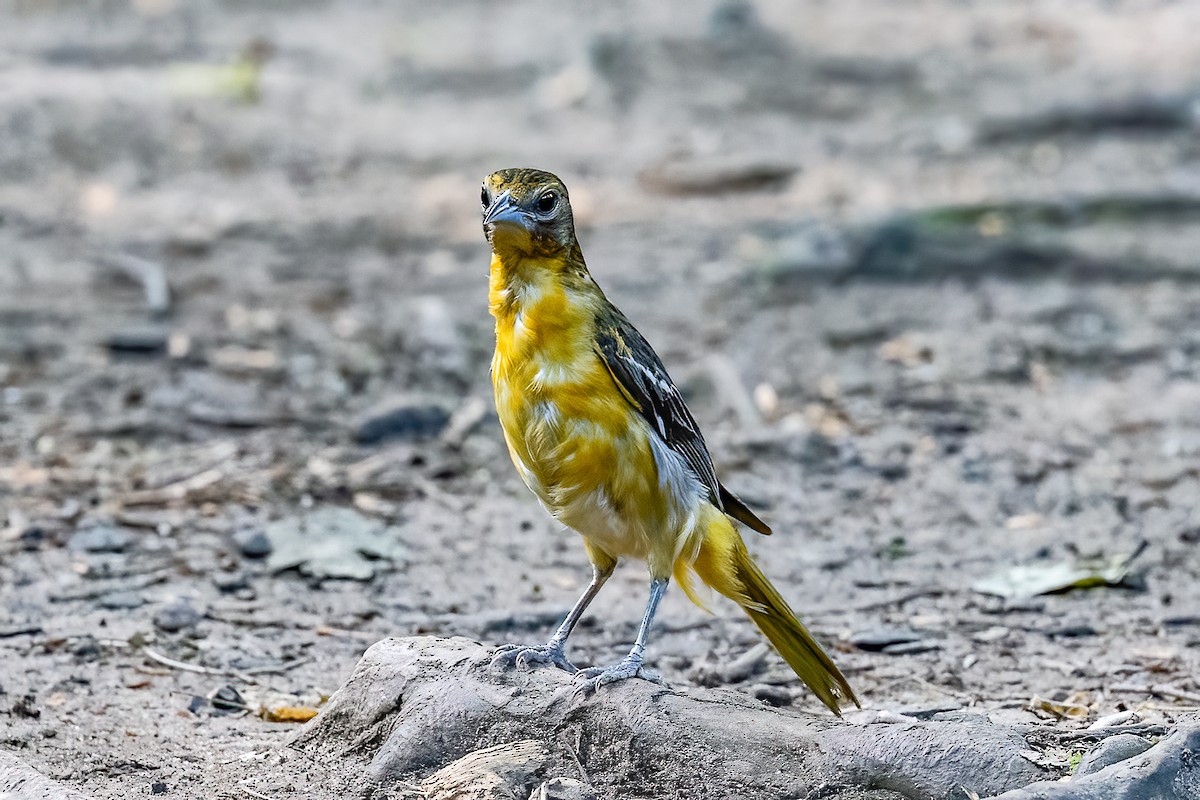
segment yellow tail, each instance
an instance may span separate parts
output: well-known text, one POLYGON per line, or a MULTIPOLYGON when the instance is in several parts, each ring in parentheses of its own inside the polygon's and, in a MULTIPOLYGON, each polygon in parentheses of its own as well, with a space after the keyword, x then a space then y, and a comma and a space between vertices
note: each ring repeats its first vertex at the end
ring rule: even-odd
POLYGON ((675 577, 691 599, 703 607, 690 582, 691 570, 707 585, 738 603, 800 678, 834 714, 841 716, 841 705, 850 701, 860 707, 859 701, 846 679, 751 558, 740 535, 729 520, 713 507, 713 514, 694 562, 689 565, 681 561, 676 564, 675 577))

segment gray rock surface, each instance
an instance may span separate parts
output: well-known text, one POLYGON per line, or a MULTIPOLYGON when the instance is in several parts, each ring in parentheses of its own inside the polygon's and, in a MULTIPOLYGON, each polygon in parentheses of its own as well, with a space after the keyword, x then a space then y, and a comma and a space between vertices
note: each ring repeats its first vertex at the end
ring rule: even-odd
POLYGON ((587 699, 577 694, 571 676, 555 669, 509 670, 492 667, 493 649, 463 638, 386 639, 372 646, 323 712, 299 733, 294 745, 327 766, 342 762, 343 771, 362 771, 367 785, 453 774, 460 783, 464 769, 480 775, 490 789, 472 797, 527 797, 553 778, 585 778, 598 796, 655 798, 694 797, 802 797, 817 793, 826 798, 940 798, 962 786, 986 797, 1048 776, 1020 754, 1028 746, 1021 735, 975 716, 948 721, 854 724, 826 715, 776 712, 734 692, 706 690, 677 691, 639 679, 610 687, 587 699), (515 762, 494 766, 495 758, 509 749, 524 755, 515 762))
POLYGON ((1193 800, 1200 797, 1200 720, 1192 720, 1140 755, 1116 762, 1105 768, 1067 783, 1052 781, 1044 781, 1002 794, 995 800, 1193 800))
POLYGON ((88 796, 76 791, 48 778, 15 756, 0 749, 0 798, 7 800, 89 800, 88 796))
POLYGON ((1112 765, 1144 753, 1154 743, 1134 734, 1119 734, 1104 740, 1085 755, 1075 772, 1075 780, 1096 773, 1112 765))

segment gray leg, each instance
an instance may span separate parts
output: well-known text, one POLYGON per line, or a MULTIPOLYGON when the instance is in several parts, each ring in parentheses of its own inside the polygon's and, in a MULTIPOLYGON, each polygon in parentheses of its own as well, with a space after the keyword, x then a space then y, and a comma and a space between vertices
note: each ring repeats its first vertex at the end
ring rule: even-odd
POLYGON ((556 646, 561 650, 567 639, 584 612, 611 575, 614 569, 610 567, 605 570, 593 565, 593 576, 590 583, 551 638, 548 643, 549 646, 556 646))
POLYGON ((661 678, 656 674, 644 669, 643 664, 645 649, 650 629, 659 604, 668 587, 668 578, 658 578, 651 581, 649 600, 634 645, 624 659, 616 664, 606 668, 592 668, 578 672, 587 679, 581 687, 582 692, 593 692, 601 686, 636 676, 660 682, 661 678))
POLYGON ((551 664, 573 673, 578 671, 565 656, 564 645, 571 632, 585 611, 612 573, 615 565, 603 569, 593 564, 593 577, 588 586, 548 642, 541 646, 502 645, 492 663, 499 666, 551 664))

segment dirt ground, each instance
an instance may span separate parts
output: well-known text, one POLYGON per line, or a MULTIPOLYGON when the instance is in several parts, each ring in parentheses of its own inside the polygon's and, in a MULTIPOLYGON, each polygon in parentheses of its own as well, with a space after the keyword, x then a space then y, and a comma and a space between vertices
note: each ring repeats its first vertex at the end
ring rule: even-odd
MULTIPOLYGON (((343 2, 128 0, 15 0, 0 13, 0 748, 94 797, 316 797, 338 777, 303 772, 274 751, 296 727, 218 708, 207 697, 229 684, 249 707, 312 706, 337 688, 368 644, 389 635, 456 634, 493 642, 544 639, 588 579, 584 550, 536 505, 510 466, 490 404, 486 248, 479 228, 478 181, 491 170, 520 164, 554 170, 570 186, 585 253, 597 281, 656 346, 703 424, 720 476, 776 529, 750 543, 765 569, 832 651, 872 715, 972 708, 1031 731, 1031 756, 1065 773, 1073 750, 1052 735, 1125 710, 1160 733, 1200 705, 1200 4, 1146 0, 987 3, 955 0, 634 4, 343 2), (1003 600, 971 588, 998 570, 1136 552, 1126 585, 1003 600)), ((760 640, 733 604, 715 600, 711 616, 670 593, 648 655, 671 684, 731 685, 790 709, 820 710, 778 658, 741 672, 720 669, 760 640)), ((648 587, 642 567, 621 568, 570 643, 576 663, 609 663, 631 642, 648 587)))

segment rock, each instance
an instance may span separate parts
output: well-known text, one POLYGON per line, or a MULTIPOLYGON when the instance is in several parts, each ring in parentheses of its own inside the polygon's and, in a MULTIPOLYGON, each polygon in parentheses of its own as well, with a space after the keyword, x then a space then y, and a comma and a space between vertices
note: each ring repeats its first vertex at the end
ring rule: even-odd
POLYGON ((1075 772, 1074 779, 1078 780, 1084 776, 1096 773, 1114 764, 1142 754, 1151 747, 1152 743, 1135 734, 1119 734, 1105 739, 1097 746, 1085 755, 1075 772))
MULTIPOLYGON (((541 768, 548 756, 545 746, 534 740, 525 740, 476 750, 447 765, 422 782, 423 795, 431 800, 523 800, 536 782, 534 776, 541 768)), ((535 789, 532 796, 538 796, 535 789)))
POLYGON ((1193 717, 1191 722, 1182 724, 1174 733, 1138 755, 1121 760, 1095 772, 1078 777, 1070 782, 1042 781, 998 795, 994 800, 1196 800, 1200 793, 1200 725, 1193 717))
POLYGON ((164 632, 173 633, 192 627, 200 621, 201 615, 198 611, 185 602, 178 602, 161 607, 155 614, 153 620, 155 626, 164 632))
MULTIPOLYGON (((1150 253, 1103 256, 1077 249, 1070 238, 1060 235, 1031 235, 1030 229, 1056 229, 1117 218, 1146 219, 1165 213, 1181 213, 1197 204, 1196 198, 1152 195, 1143 198, 1103 195, 1068 201, 966 204, 922 209, 857 231, 857 256, 845 276, 901 281, 934 280, 951 276, 969 276, 973 280, 988 275, 1017 279, 1045 278, 1051 275, 1084 276, 1091 280, 1150 280, 1158 278, 1190 278, 1194 273, 1191 264, 1175 263, 1150 253)), ((1090 358, 1095 353, 1059 334, 1044 342, 1030 341, 1037 349, 1066 347, 1065 355, 1073 359, 1090 358)), ((1129 341, 1119 347, 1127 359, 1143 348, 1129 341)))
POLYGON ((888 645, 882 648, 881 652, 887 655, 896 655, 901 656, 918 654, 937 651, 941 649, 941 645, 937 643, 924 641, 915 641, 911 642, 900 642, 888 645))
POLYGON ((99 526, 77 531, 68 540, 68 548, 72 550, 95 553, 117 553, 122 552, 130 546, 134 539, 133 535, 124 529, 108 526, 99 526))
POLYGON ((130 610, 138 608, 146 603, 145 598, 138 592, 130 590, 122 590, 102 595, 96 600, 98 607, 108 610, 130 610))
POLYGON ((1095 731, 1118 726, 1135 723, 1139 720, 1139 716, 1135 711, 1127 710, 1103 716, 1097 719, 1088 726, 1088 730, 1095 731))
POLYGON ((821 279, 830 280, 841 275, 853 265, 853 256, 850 244, 844 232, 831 227, 810 224, 798 226, 776 237, 764 237, 760 250, 753 259, 766 281, 770 294, 769 301, 778 302, 789 293, 779 291, 789 284, 821 279))
MULTIPOLYGON (((558 669, 505 669, 490 666, 495 650, 462 638, 417 637, 385 640, 370 647, 349 679, 291 744, 328 768, 363 777, 360 789, 401 780, 418 781, 468 757, 491 764, 481 751, 520 747, 527 756, 510 774, 587 775, 596 796, 658 798, 695 797, 865 797, 883 787, 903 787, 907 797, 943 797, 960 784, 981 795, 995 794, 1046 777, 1045 771, 1020 756, 1027 746, 1020 734, 993 725, 984 717, 942 722, 911 721, 888 724, 850 724, 825 714, 780 713, 736 692, 699 689, 675 690, 643 680, 629 680, 584 697, 578 694, 572 676, 558 669)), ((500 787, 511 794, 456 794, 461 797, 523 797, 505 777, 500 787)))
POLYGON ((77 662, 84 663, 92 662, 98 660, 102 654, 100 645, 94 636, 86 635, 81 637, 71 648, 71 652, 77 662))
POLYGON ((755 698, 773 707, 781 707, 790 705, 792 701, 792 694, 785 686, 766 684, 756 684, 749 687, 748 691, 755 698))
POLYGON ((272 547, 266 566, 276 572, 296 568, 303 574, 318 578, 343 578, 369 581, 376 573, 381 561, 395 560, 401 556, 403 549, 397 539, 396 529, 350 508, 324 507, 309 513, 282 519, 270 524, 266 532, 272 547))
POLYGON ((1098 634, 1097 630, 1090 624, 1080 622, 1044 629, 1042 633, 1051 638, 1082 638, 1094 636, 1098 634))
POLYGON ((1193 123, 1192 101, 1186 96, 1144 96, 1138 95, 1093 103, 1052 107, 1023 112, 1017 116, 985 119, 979 127, 978 138, 984 144, 1035 141, 1053 136, 1095 136, 1106 133, 1130 133, 1167 132, 1190 129, 1193 123))
POLYGON ((144 326, 127 328, 114 332, 105 339, 105 346, 114 354, 137 355, 156 355, 166 353, 169 342, 169 333, 165 328, 158 326, 144 326))
POLYGON ((256 529, 245 529, 234 533, 233 538, 243 556, 254 559, 267 557, 272 551, 272 544, 270 539, 264 531, 256 529))
POLYGON ((42 710, 38 707, 36 695, 32 693, 27 693, 13 701, 9 709, 9 713, 14 716, 21 719, 40 719, 42 710))
POLYGON ((892 627, 880 627, 858 632, 852 635, 849 640, 851 644, 860 649, 871 652, 879 652, 891 646, 919 642, 922 638, 922 633, 906 628, 892 627))
POLYGON ((209 699, 212 706, 217 712, 225 714, 233 714, 245 712, 248 706, 245 700, 235 687, 229 685, 225 685, 214 692, 209 699))
POLYGON ((5 750, 0 750, 0 797, 16 800, 88 800, 88 796, 44 776, 27 764, 5 750))
POLYGON ((403 397, 386 401, 363 415, 353 426, 353 437, 355 442, 366 445, 379 443, 388 440, 418 440, 436 437, 446 427, 452 413, 446 404, 434 400, 411 397, 403 397))
POLYGON ((713 687, 743 682, 764 671, 767 657, 771 651, 769 645, 760 642, 742 654, 733 659, 712 664, 704 664, 693 670, 691 678, 701 686, 713 687))
POLYGON ((766 161, 724 158, 708 160, 668 161, 643 171, 638 176, 639 184, 650 192, 669 195, 716 195, 735 192, 747 192, 782 189, 800 169, 797 165, 766 161))
POLYGON ((225 404, 200 400, 186 405, 186 416, 191 422, 217 427, 235 429, 247 429, 268 426, 278 421, 278 416, 257 405, 241 404, 238 400, 225 404))
POLYGON ((237 571, 235 572, 217 572, 212 577, 212 583, 221 593, 237 593, 251 588, 249 575, 243 571, 237 571))
POLYGON ((597 795, 592 787, 580 781, 569 778, 558 777, 545 782, 530 794, 529 800, 597 800, 597 795))
POLYGON ((218 370, 233 375, 271 374, 280 372, 282 367, 279 355, 274 350, 259 348, 249 348, 231 345, 215 349, 210 353, 208 358, 211 365, 218 370))

